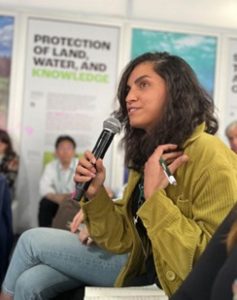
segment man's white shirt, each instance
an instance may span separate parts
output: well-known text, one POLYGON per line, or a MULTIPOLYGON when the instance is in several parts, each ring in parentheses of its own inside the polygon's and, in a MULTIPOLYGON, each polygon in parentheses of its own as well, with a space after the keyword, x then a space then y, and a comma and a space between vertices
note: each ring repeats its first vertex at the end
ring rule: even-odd
POLYGON ((78 163, 78 159, 74 158, 73 158, 71 162, 71 163, 67 169, 64 169, 62 165, 58 159, 55 160, 51 162, 46 165, 44 171, 40 180, 39 188, 41 197, 43 197, 50 193, 59 194, 70 193, 74 192, 75 188, 75 183, 73 179, 74 177, 76 168, 78 163))

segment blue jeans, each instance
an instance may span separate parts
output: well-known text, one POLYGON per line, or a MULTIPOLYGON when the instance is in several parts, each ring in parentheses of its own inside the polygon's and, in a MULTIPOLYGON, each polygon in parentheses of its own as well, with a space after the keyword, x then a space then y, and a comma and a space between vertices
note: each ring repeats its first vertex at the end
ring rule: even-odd
POLYGON ((77 235, 64 230, 48 228, 34 228, 23 233, 18 242, 8 269, 2 288, 3 292, 7 294, 14 295, 14 300, 18 300, 49 299, 64 291, 78 287, 87 285, 104 286, 113 286, 114 283, 121 269, 127 260, 127 254, 117 255, 107 252, 95 245, 85 246, 78 239, 77 235))

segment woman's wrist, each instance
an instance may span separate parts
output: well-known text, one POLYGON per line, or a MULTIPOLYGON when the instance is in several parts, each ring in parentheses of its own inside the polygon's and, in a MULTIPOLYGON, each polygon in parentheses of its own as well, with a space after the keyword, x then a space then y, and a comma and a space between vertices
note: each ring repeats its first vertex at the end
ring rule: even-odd
POLYGON ((91 193, 87 191, 84 195, 84 198, 87 199, 86 202, 92 200, 93 200, 93 197, 94 199, 99 192, 103 185, 101 185, 95 192, 91 193))

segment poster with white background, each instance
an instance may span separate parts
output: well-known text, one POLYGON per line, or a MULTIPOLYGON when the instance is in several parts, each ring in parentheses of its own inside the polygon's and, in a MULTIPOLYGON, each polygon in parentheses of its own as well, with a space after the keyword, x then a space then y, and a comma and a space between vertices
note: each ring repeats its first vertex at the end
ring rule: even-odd
MULTIPOLYGON (((37 226, 37 214, 40 197, 38 193, 39 181, 46 157, 54 152, 54 144, 57 137, 63 134, 70 134, 76 141, 78 154, 82 153, 87 149, 92 149, 103 127, 103 121, 109 117, 114 108, 115 93, 117 78, 118 45, 120 30, 118 26, 112 26, 30 18, 28 24, 26 63, 22 130, 21 161, 18 189, 18 194, 20 209, 18 225, 21 229, 37 226)), ((107 173, 107 185, 110 185, 112 155, 111 149, 106 153, 105 162, 107 173)))
POLYGON ((228 87, 227 96, 227 102, 226 100, 227 106, 226 113, 225 126, 226 126, 231 122, 235 120, 237 120, 237 38, 233 38, 229 39, 229 49, 228 58, 229 62, 228 67, 228 82, 227 89, 228 87))

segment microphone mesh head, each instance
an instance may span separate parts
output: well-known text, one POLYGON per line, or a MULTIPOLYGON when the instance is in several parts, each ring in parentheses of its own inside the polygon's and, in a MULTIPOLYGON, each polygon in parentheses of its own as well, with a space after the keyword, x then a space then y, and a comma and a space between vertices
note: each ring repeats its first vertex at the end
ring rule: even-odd
POLYGON ((111 131, 115 134, 119 133, 121 129, 122 126, 121 125, 120 121, 118 119, 111 117, 107 119, 103 122, 103 129, 105 129, 111 131))

